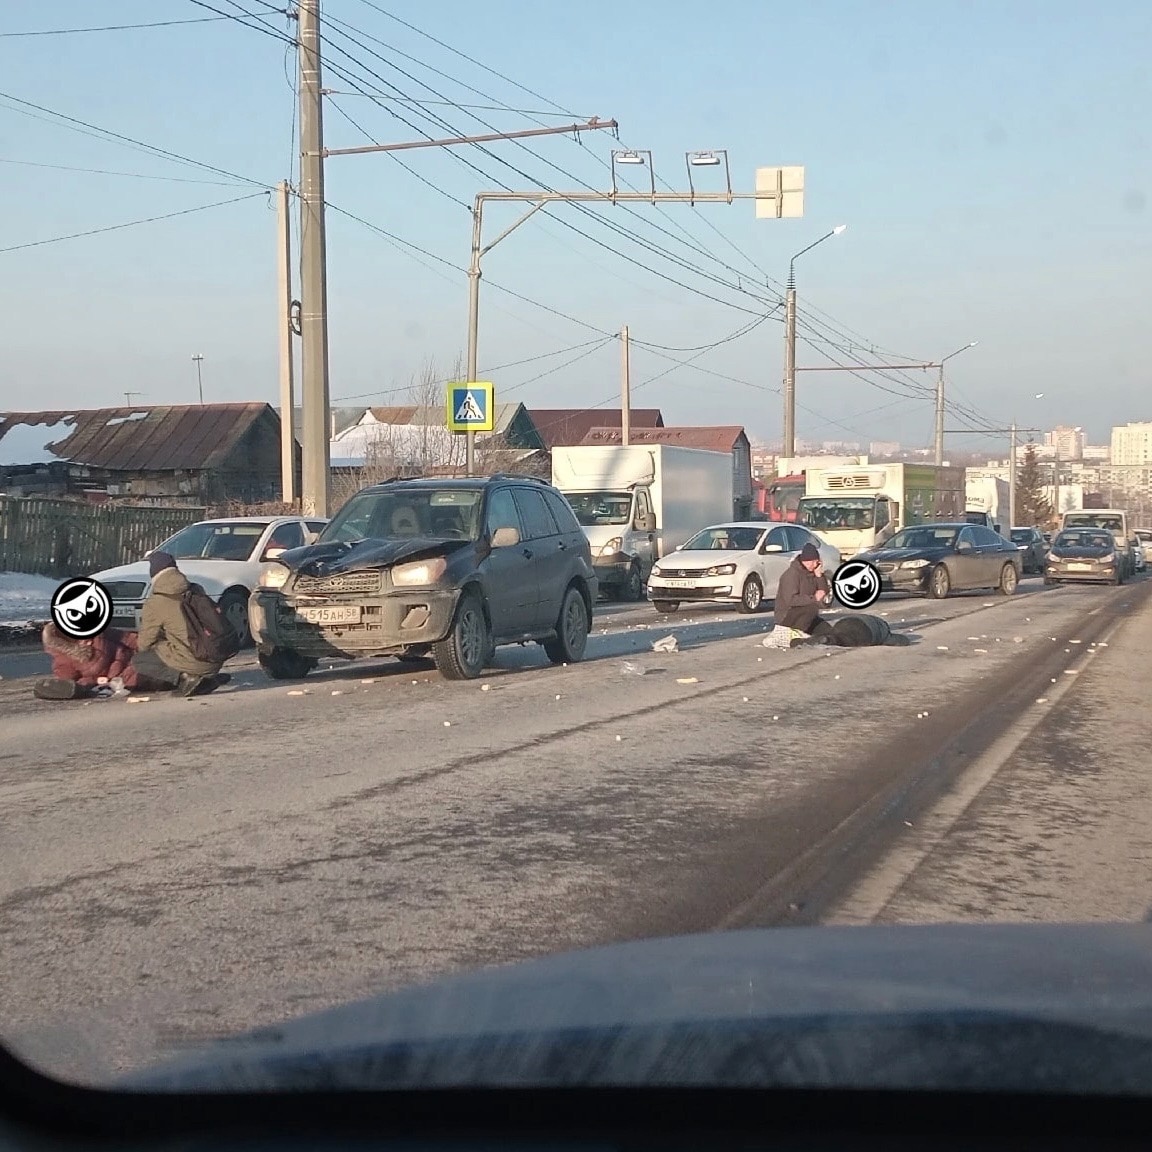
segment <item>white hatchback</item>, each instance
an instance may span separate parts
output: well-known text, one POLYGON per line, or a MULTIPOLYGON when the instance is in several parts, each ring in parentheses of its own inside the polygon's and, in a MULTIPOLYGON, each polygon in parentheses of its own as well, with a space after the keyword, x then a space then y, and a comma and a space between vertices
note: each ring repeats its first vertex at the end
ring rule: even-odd
MULTIPOLYGON (((248 598, 266 567, 285 551, 312 543, 328 522, 321 518, 257 516, 213 519, 191 524, 152 550, 170 553, 187 579, 201 585, 222 610, 247 646, 251 639, 248 618, 248 598)), ((108 589, 113 601, 113 627, 138 631, 141 609, 151 587, 147 554, 143 560, 93 574, 108 589)))
POLYGON ((831 576, 840 565, 841 557, 838 549, 823 542, 811 532, 799 525, 758 522, 738 522, 705 528, 674 552, 660 559, 653 568, 648 583, 648 597, 659 612, 677 611, 682 602, 736 602, 741 612, 752 613, 760 611, 765 601, 774 600, 780 577, 805 545, 810 543, 818 547, 827 575, 831 576))

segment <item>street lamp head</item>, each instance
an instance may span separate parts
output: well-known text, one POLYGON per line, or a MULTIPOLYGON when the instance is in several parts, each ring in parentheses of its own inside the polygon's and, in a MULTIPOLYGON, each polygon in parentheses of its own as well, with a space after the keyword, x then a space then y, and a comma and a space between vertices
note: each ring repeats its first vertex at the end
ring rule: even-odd
POLYGON ((638 165, 644 165, 646 161, 644 156, 634 151, 621 151, 613 154, 613 158, 616 163, 638 165))
POLYGON ((697 152, 689 154, 689 164, 693 166, 721 166, 721 159, 713 152, 697 152))
POLYGON ((838 235, 843 233, 847 228, 847 224, 842 224, 835 227, 832 231, 832 235, 838 235))

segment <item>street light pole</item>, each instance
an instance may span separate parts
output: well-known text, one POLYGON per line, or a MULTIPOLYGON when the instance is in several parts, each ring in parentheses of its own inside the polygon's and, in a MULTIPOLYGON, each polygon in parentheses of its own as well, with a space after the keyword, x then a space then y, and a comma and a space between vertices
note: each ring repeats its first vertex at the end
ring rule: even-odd
POLYGON ((795 457, 795 402, 797 321, 797 305, 795 281, 795 261, 825 241, 845 231, 847 225, 839 225, 794 255, 790 261, 785 303, 785 353, 784 378, 783 455, 788 458, 795 457))
POLYGON ((198 353, 192 355, 191 359, 195 363, 197 375, 198 385, 199 402, 202 407, 204 402, 203 395, 201 366, 204 356, 198 353))
POLYGON ((973 341, 943 358, 938 364, 938 376, 936 389, 935 412, 935 450, 934 455, 936 467, 942 466, 944 461, 944 439, 945 393, 944 365, 948 360, 975 346, 979 341, 973 341))

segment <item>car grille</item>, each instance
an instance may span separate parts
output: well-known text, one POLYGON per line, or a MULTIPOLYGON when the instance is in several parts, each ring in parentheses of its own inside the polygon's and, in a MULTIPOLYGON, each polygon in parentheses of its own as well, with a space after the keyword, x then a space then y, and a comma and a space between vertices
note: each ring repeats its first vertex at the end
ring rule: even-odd
POLYGON ((704 569, 673 569, 661 567, 660 576, 675 579, 698 578, 703 576, 706 570, 704 569))
POLYGON ((116 581, 105 583, 105 587, 114 601, 133 600, 142 599, 146 584, 142 581, 116 581))
POLYGON ((892 562, 887 562, 876 565, 881 574, 890 574, 897 570, 897 564, 892 562))
POLYGON ((319 577, 302 575, 296 578, 293 591, 310 594, 352 594, 375 593, 381 589, 382 576, 378 570, 364 570, 324 577, 319 577))

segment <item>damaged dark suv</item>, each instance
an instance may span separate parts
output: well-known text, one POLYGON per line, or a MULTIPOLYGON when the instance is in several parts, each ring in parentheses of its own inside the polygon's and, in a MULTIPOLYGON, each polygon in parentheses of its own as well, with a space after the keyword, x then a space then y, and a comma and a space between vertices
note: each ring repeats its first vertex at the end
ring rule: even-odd
POLYGON ((273 679, 303 678, 323 658, 432 657, 443 677, 473 680, 491 662, 496 645, 538 641, 554 664, 576 662, 583 658, 598 588, 588 543, 566 499, 551 485, 530 477, 500 475, 488 478, 392 480, 360 491, 339 510, 313 545, 288 551, 266 569, 250 600, 250 621, 261 665, 273 679))

